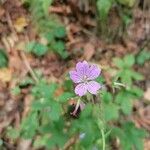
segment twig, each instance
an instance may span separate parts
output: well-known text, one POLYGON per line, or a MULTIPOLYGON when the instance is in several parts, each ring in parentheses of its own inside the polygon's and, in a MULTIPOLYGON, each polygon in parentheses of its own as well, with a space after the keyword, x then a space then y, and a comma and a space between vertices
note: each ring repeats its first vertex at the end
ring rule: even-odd
POLYGON ((31 67, 27 59, 25 54, 23 53, 25 52, 21 52, 20 54, 23 60, 25 65, 30 73, 33 79, 37 82, 39 82, 39 81, 31 67))
POLYGON ((2 37, 1 39, 5 47, 5 48, 7 51, 9 53, 11 49, 10 46, 10 45, 7 40, 6 37, 2 37))
POLYGON ((9 12, 7 12, 6 15, 7 20, 8 24, 9 27, 12 33, 16 36, 16 37, 18 41, 18 37, 13 25, 9 12))
POLYGON ((76 143, 77 139, 78 139, 78 135, 75 136, 71 138, 70 139, 64 146, 63 150, 68 150, 70 146, 71 146, 76 143))

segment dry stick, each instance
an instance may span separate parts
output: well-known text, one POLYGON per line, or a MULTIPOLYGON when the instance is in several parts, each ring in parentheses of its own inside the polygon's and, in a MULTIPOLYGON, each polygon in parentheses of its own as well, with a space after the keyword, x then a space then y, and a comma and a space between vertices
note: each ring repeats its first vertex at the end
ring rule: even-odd
POLYGON ((25 54, 23 53, 25 52, 20 52, 20 54, 22 58, 24 61, 24 63, 28 70, 34 80, 38 83, 39 81, 31 67, 27 59, 25 54))
MULTIPOLYGON (((27 59, 25 54, 22 52, 20 54, 22 58, 24 61, 24 63, 31 75, 36 82, 38 82, 38 78, 36 76, 29 63, 27 59)), ((7 20, 9 27, 12 32, 17 38, 18 40, 18 37, 13 25, 11 18, 9 13, 7 12, 6 14, 7 20)))
POLYGON ((18 42, 18 36, 13 25, 9 12, 7 12, 6 15, 7 20, 8 24, 9 27, 11 31, 15 36, 17 39, 18 42))
POLYGON ((64 146, 63 150, 67 150, 73 145, 77 142, 78 138, 78 135, 75 136, 69 139, 71 140, 67 141, 67 142, 64 146))

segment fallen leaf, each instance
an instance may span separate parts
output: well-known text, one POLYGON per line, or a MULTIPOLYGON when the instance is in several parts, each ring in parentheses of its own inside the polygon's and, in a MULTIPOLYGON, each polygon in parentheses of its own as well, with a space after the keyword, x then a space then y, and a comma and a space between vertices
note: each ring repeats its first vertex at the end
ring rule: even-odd
POLYGON ((21 17, 19 18, 15 21, 14 26, 17 32, 22 32, 25 26, 26 27, 28 25, 27 21, 25 17, 21 17))
POLYGON ((86 60, 90 60, 94 54, 95 50, 95 48, 93 44, 91 43, 87 43, 86 45, 85 43, 84 50, 84 57, 86 60))
POLYGON ((150 101, 150 88, 148 88, 144 94, 144 97, 145 99, 150 101))
POLYGON ((4 68, 0 69, 0 81, 5 82, 9 82, 10 81, 12 77, 12 73, 10 69, 8 68, 4 68))
POLYGON ((0 18, 4 15, 5 11, 2 7, 1 5, 0 7, 0 18))

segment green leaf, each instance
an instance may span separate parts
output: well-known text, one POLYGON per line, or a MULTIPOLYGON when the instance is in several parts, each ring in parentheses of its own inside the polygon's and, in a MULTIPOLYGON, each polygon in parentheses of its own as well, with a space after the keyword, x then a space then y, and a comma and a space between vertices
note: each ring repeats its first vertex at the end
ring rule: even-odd
POLYGON ((117 0, 119 3, 128 7, 133 7, 136 1, 134 0, 117 0))
POLYGON ((135 61, 135 59, 134 55, 126 55, 124 58, 124 62, 126 67, 130 67, 134 65, 135 61))
POLYGON ((132 99, 126 99, 126 102, 124 99, 121 104, 121 108, 124 114, 128 115, 131 114, 133 105, 133 103, 132 99))
POLYGON ((118 58, 114 58, 113 61, 115 65, 119 68, 124 68, 124 61, 122 59, 118 58))
POLYGON ((97 0, 97 6, 100 18, 100 20, 105 22, 107 19, 109 11, 112 5, 112 0, 97 0))
POLYGON ((102 97, 103 101, 106 103, 107 103, 111 102, 113 98, 111 93, 109 92, 104 91, 102 97))
POLYGON ((83 110, 80 117, 82 119, 86 118, 90 116, 91 116, 92 112, 92 105, 88 104, 87 104, 85 108, 83 110))
POLYGON ((47 40, 48 42, 52 42, 54 40, 54 36, 53 32, 47 32, 49 33, 45 33, 44 36, 47 40))
POLYGON ((26 139, 33 138, 33 137, 36 133, 36 131, 39 125, 38 120, 38 113, 35 111, 34 111, 29 114, 31 115, 29 115, 25 118, 24 119, 22 122, 21 127, 21 132, 22 130, 21 135, 21 136, 26 139))
POLYGON ((128 26, 132 21, 132 19, 130 15, 123 13, 121 17, 125 25, 128 26))
POLYGON ((105 82, 105 78, 101 76, 99 76, 96 80, 98 83, 103 84, 105 82))
POLYGON ((137 150, 143 150, 144 148, 143 142, 143 138, 146 136, 146 132, 144 130, 136 128, 134 124, 130 122, 128 122, 124 124, 123 127, 124 131, 126 134, 126 135, 131 142, 131 143, 135 148, 137 150))
POLYGON ((136 80, 143 80, 144 78, 140 73, 133 71, 131 71, 132 78, 136 80))
POLYGON ((29 42, 26 46, 26 50, 27 52, 31 52, 37 56, 44 56, 42 55, 46 54, 47 50, 48 52, 48 47, 42 44, 32 41, 33 42, 29 42))
POLYGON ((73 82, 70 80, 65 80, 63 85, 66 91, 72 92, 73 94, 73 82))
POLYGON ((52 4, 53 0, 46 0, 42 1, 42 3, 43 9, 46 17, 47 15, 48 17, 49 12, 48 9, 49 11, 49 6, 52 4))
POLYGON ((119 137, 121 144, 122 150, 132 150, 130 149, 142 150, 144 149, 143 144, 143 140, 146 135, 146 132, 144 130, 136 128, 134 124, 130 122, 128 122, 124 123, 119 129, 118 127, 113 129, 112 132, 111 131, 113 138, 114 136, 114 135, 118 137, 119 137))
POLYGON ((38 149, 44 146, 46 146, 47 141, 50 140, 50 135, 47 134, 40 137, 38 137, 34 140, 33 147, 37 149, 38 149))
POLYGON ((7 135, 8 137, 13 139, 17 139, 19 136, 20 135, 19 130, 16 129, 11 127, 11 126, 7 128, 7 135))
POLYGON ((17 86, 18 87, 13 88, 11 91, 13 95, 19 95, 21 93, 21 89, 17 86))
POLYGON ((27 76, 28 77, 24 77, 24 79, 20 81, 19 87, 20 85, 21 89, 23 87, 25 87, 29 85, 33 85, 34 83, 33 79, 32 78, 27 76))
POLYGON ((143 95, 143 90, 138 87, 135 86, 131 88, 130 91, 130 92, 136 96, 138 98, 142 97, 143 95))
POLYGON ((130 86, 132 85, 132 78, 131 71, 133 70, 128 70, 126 69, 122 71, 120 75, 121 81, 122 83, 127 85, 130 86))
POLYGON ((54 121, 58 121, 61 113, 61 105, 59 103, 55 102, 51 102, 51 106, 49 114, 51 120, 54 121))
POLYGON ((68 101, 69 99, 73 97, 73 94, 68 92, 66 92, 64 93, 58 97, 58 101, 60 102, 64 102, 63 103, 68 101))
POLYGON ((119 115, 118 111, 119 109, 119 107, 115 104, 112 103, 104 105, 104 112, 105 120, 108 121, 114 120, 118 119, 119 115))
POLYGON ((150 60, 150 52, 145 50, 142 50, 138 55, 136 59, 137 64, 142 65, 147 61, 150 60))
POLYGON ((127 90, 123 90, 121 91, 116 95, 115 102, 120 105, 121 109, 124 114, 129 115, 130 114, 132 110, 133 104, 134 95, 128 91, 127 90))
POLYGON ((32 52, 37 56, 41 56, 45 55, 48 50, 48 47, 42 44, 38 43, 36 43, 34 47, 32 52))
POLYGON ((8 65, 8 58, 6 52, 2 49, 0 49, 0 68, 5 67, 9 66, 8 65))
POLYGON ((64 42, 60 41, 58 41, 52 44, 52 49, 56 52, 63 58, 64 58, 64 59, 68 57, 68 54, 66 50, 65 51, 65 46, 64 42))
POLYGON ((51 100, 53 97, 54 93, 57 88, 57 84, 53 83, 49 84, 41 82, 33 88, 32 91, 35 95, 38 93, 40 93, 40 96, 42 96, 46 99, 47 99, 51 100))
POLYGON ((61 27, 62 26, 58 27, 55 29, 53 30, 55 31, 53 31, 56 38, 62 38, 66 36, 66 31, 64 27, 63 26, 61 27))

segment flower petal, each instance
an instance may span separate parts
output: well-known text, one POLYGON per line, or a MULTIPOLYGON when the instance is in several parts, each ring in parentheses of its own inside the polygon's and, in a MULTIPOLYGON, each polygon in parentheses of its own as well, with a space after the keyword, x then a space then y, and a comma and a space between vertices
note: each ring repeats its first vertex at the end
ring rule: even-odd
POLYGON ((85 61, 81 62, 78 62, 76 65, 76 69, 79 75, 83 78, 85 75, 86 77, 89 71, 89 64, 85 61))
POLYGON ((91 80, 95 79, 100 75, 101 71, 101 69, 99 69, 97 65, 91 65, 89 71, 88 75, 88 79, 91 80))
POLYGON ((87 84, 83 83, 79 84, 75 87, 75 92, 77 95, 82 96, 86 94, 87 90, 87 84))
POLYGON ((70 76, 70 77, 74 83, 80 83, 81 82, 81 78, 76 71, 71 71, 69 72, 70 76))
POLYGON ((101 87, 101 86, 98 82, 94 81, 89 81, 91 82, 88 82, 87 86, 87 90, 92 94, 97 94, 97 92, 101 87))

